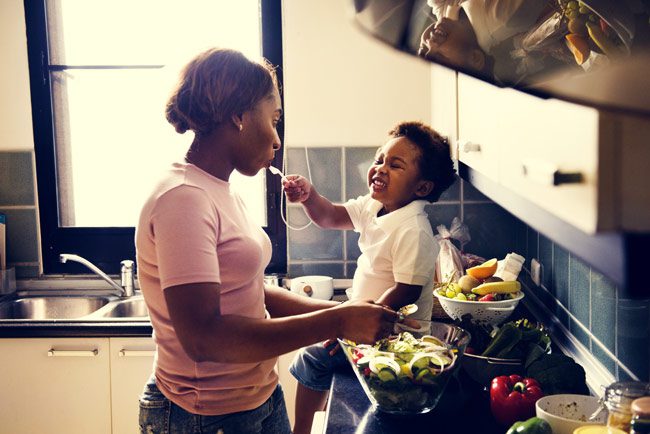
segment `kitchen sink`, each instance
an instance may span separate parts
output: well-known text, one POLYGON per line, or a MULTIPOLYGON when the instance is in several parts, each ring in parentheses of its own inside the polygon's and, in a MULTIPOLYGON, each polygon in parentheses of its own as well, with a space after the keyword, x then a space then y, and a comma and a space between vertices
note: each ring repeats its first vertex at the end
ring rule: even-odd
POLYGON ((112 308, 106 311, 102 316, 106 318, 129 318, 148 317, 148 311, 144 300, 142 297, 133 298, 119 301, 112 303, 112 308))
POLYGON ((14 319, 33 320, 64 319, 74 319, 86 316, 96 311, 110 302, 111 298, 102 297, 58 296, 45 296, 41 297, 27 297, 10 300, 0 303, 0 320, 10 320, 14 319))

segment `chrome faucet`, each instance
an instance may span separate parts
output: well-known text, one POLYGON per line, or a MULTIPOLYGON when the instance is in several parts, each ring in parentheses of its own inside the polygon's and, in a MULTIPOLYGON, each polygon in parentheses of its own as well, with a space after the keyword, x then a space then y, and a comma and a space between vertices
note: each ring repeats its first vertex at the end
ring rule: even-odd
POLYGON ((59 257, 61 263, 66 263, 68 260, 80 263, 84 265, 108 283, 124 297, 130 297, 134 295, 135 288, 134 279, 134 262, 131 260, 125 260, 121 261, 121 286, 88 260, 80 256, 73 254, 60 254, 59 257))

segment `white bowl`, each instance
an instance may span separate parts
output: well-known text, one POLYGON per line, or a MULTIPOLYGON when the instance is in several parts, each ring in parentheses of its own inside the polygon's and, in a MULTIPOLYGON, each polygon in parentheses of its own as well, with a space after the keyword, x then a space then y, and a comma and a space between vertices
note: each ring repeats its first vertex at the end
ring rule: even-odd
POLYGON ((548 422, 552 428, 553 434, 572 434, 576 428, 587 425, 605 424, 606 420, 605 416, 605 412, 601 412, 595 420, 589 421, 588 418, 600 405, 597 397, 587 395, 565 394, 558 394, 542 397, 536 403, 536 416, 548 422))
POLYGON ((448 298, 434 291, 434 295, 438 298, 441 306, 447 315, 456 320, 461 320, 463 315, 472 314, 472 322, 479 323, 497 325, 506 320, 514 310, 520 301, 524 297, 524 293, 520 291, 519 295, 512 299, 497 301, 467 301, 448 298))

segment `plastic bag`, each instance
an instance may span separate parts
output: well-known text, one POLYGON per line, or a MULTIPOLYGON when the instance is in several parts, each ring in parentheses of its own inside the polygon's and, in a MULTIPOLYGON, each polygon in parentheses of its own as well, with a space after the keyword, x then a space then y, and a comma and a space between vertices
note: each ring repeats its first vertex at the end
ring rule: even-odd
POLYGON ((454 217, 449 230, 445 225, 441 225, 437 226, 438 234, 435 236, 440 246, 440 251, 436 262, 435 277, 436 282, 457 282, 460 277, 464 274, 464 269, 463 262, 460 250, 453 244, 452 239, 457 240, 460 244, 462 249, 464 245, 471 240, 468 227, 457 217, 454 217))

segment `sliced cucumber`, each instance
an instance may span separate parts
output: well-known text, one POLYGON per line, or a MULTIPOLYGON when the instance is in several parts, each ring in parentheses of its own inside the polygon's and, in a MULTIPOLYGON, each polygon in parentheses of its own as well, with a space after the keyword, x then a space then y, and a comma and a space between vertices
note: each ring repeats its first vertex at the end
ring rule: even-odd
POLYGON ((394 381, 397 378, 395 373, 392 369, 388 368, 383 368, 378 371, 377 376, 382 382, 394 381))

